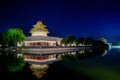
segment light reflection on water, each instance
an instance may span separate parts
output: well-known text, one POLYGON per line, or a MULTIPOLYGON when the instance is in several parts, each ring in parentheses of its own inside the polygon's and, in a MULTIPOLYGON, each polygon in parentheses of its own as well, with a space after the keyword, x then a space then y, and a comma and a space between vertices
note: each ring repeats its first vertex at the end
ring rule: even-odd
MULTIPOLYGON (((83 63, 88 64, 89 64, 93 65, 94 64, 89 62, 92 61, 96 62, 98 60, 95 60, 94 55, 96 55, 100 57, 98 58, 103 58, 103 56, 107 55, 107 50, 102 51, 102 53, 100 52, 99 54, 99 52, 95 54, 93 50, 83 50, 79 51, 73 52, 64 53, 56 54, 58 53, 46 55, 42 54, 44 55, 40 55, 36 54, 38 55, 33 54, 35 55, 31 54, 24 54, 25 59, 27 63, 32 64, 29 66, 31 70, 33 73, 34 76, 35 74, 37 78, 42 78, 42 76, 46 74, 47 69, 49 69, 49 64, 52 64, 52 61, 54 59, 56 60, 54 61, 53 62, 60 60, 60 61, 62 60, 68 63, 74 62, 80 62, 79 65, 74 65, 77 66, 81 65, 81 64, 81 62, 83 66, 84 65, 83 63), (51 63, 48 62, 50 62, 51 60, 51 63), (93 58, 94 58, 93 60, 92 58, 93 58)), ((66 64, 68 65, 70 64, 66 64)), ((79 66, 81 67, 83 67, 81 66, 79 66)))
MULTIPOLYGON (((85 75, 86 75, 93 80, 120 80, 120 75, 119 77, 120 73, 120 68, 119 70, 120 65, 119 60, 120 62, 120 57, 119 50, 113 49, 109 50, 111 51, 103 50, 105 51, 100 51, 86 50, 88 51, 83 50, 75 52, 62 53, 58 55, 56 55, 56 57, 57 59, 65 61, 64 67, 65 66, 70 69, 70 70, 79 74, 81 74, 81 73, 85 75)), ((46 75, 48 74, 43 74, 46 75)))

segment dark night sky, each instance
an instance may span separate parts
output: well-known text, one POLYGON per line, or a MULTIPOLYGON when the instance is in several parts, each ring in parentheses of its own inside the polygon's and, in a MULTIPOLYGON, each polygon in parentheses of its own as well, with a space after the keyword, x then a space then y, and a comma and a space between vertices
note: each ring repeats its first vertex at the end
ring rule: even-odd
POLYGON ((114 0, 113 1, 107 0, 0 0, 0 31, 6 30, 12 27, 18 27, 22 29, 26 35, 30 35, 29 32, 29 31, 32 27, 37 21, 41 21, 46 25, 50 32, 50 34, 49 35, 61 37, 64 37, 71 34, 72 35, 76 36, 74 37, 79 37, 81 36, 86 37, 90 36, 96 39, 101 38, 99 37, 104 37, 109 41, 119 41, 120 39, 120 2, 118 2, 114 0))

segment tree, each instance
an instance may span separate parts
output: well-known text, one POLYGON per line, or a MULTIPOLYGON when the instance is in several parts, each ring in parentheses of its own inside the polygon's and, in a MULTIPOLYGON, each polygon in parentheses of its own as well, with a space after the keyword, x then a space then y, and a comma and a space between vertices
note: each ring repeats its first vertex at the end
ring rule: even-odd
POLYGON ((25 36, 22 30, 18 28, 12 28, 8 30, 7 33, 7 37, 8 45, 11 46, 17 46, 18 43, 22 43, 25 38, 25 36))
POLYGON ((106 39, 102 37, 103 38, 98 39, 105 43, 107 43, 107 40, 106 39))
POLYGON ((63 43, 66 47, 66 45, 70 45, 71 47, 72 43, 73 45, 76 39, 74 36, 70 35, 68 36, 67 36, 64 38, 63 39, 61 42, 62 45, 63 43))
POLYGON ((89 45, 93 44, 94 40, 90 37, 88 37, 85 39, 85 43, 83 44, 88 45, 89 45))
POLYGON ((108 50, 108 46, 109 48, 108 44, 104 43, 104 41, 99 40, 95 40, 97 41, 94 41, 93 45, 92 45, 94 49, 99 50, 106 50, 104 49, 108 50))
POLYGON ((84 37, 79 37, 78 40, 78 44, 82 44, 83 46, 85 39, 84 37))
POLYGON ((7 32, 0 32, 0 44, 3 48, 4 47, 8 46, 8 43, 7 32))

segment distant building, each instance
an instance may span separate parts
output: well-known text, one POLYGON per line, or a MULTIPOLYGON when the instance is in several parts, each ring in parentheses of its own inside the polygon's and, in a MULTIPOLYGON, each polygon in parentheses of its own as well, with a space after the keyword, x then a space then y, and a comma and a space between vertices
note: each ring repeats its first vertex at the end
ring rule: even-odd
POLYGON ((27 46, 56 46, 56 42, 58 44, 60 44, 60 43, 62 39, 63 38, 56 37, 48 36, 49 31, 48 30, 46 27, 46 25, 45 25, 40 21, 38 21, 34 26, 33 24, 33 28, 30 30, 31 36, 27 36, 24 42, 24 45, 27 46))

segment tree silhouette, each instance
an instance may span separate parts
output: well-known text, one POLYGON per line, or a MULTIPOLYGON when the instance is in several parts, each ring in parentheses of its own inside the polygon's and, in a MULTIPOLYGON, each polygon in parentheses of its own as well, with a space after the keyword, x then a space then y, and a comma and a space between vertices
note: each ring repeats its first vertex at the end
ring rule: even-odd
POLYGON ((86 45, 90 45, 94 42, 93 38, 89 37, 88 36, 85 40, 84 44, 86 45))
POLYGON ((0 32, 0 44, 3 48, 9 45, 8 44, 7 32, 0 32))
POLYGON ((85 38, 83 37, 79 37, 78 40, 78 44, 80 44, 84 45, 85 38))
POLYGON ((67 36, 64 38, 63 39, 61 42, 61 44, 64 44, 65 46, 70 45, 71 47, 72 43, 73 45, 76 39, 74 36, 70 35, 68 36, 67 36))

